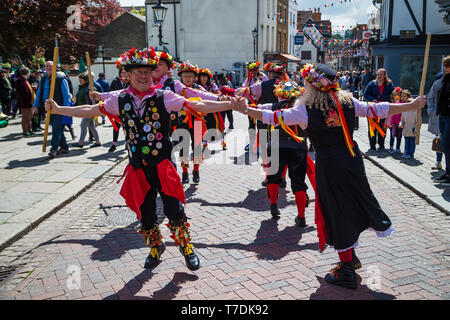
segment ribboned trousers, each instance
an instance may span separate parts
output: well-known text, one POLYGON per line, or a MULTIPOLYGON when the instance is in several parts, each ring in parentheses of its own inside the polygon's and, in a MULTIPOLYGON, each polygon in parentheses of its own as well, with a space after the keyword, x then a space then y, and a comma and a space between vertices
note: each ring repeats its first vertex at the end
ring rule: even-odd
POLYGON ((157 171, 156 166, 148 166, 143 168, 147 180, 151 187, 146 196, 140 208, 141 214, 141 224, 143 230, 148 230, 153 228, 156 223, 158 218, 156 212, 157 205, 156 204, 156 199, 159 192, 163 203, 163 211, 166 217, 171 221, 176 221, 185 220, 186 218, 183 205, 179 200, 163 193, 157 171))

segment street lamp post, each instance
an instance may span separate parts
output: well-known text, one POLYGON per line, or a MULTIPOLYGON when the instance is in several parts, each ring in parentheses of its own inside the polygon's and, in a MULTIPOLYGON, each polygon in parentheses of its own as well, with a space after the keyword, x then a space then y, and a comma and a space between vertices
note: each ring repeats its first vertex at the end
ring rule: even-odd
POLYGON ((252 32, 254 43, 253 42, 254 54, 254 58, 255 62, 257 60, 257 56, 256 41, 258 35, 258 31, 256 27, 252 32))
POLYGON ((155 23, 158 25, 159 29, 159 36, 158 34, 159 40, 159 45, 162 46, 167 43, 162 42, 162 25, 165 19, 167 12, 168 8, 162 4, 162 0, 158 0, 158 3, 152 7, 154 18, 155 23))

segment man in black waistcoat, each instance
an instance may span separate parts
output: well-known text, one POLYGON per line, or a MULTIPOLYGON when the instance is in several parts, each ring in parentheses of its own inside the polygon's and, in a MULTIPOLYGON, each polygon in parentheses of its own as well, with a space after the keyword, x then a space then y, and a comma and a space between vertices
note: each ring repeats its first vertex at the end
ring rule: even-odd
POLYGON ((114 93, 104 102, 93 106, 87 105, 68 108, 61 107, 52 100, 47 100, 46 109, 51 109, 52 113, 85 118, 106 115, 115 125, 114 121, 121 122, 127 139, 126 143, 129 159, 129 164, 126 168, 123 176, 125 179, 120 194, 124 197, 127 204, 136 214, 142 226, 141 233, 147 246, 152 248, 143 267, 150 268, 156 267, 165 248, 157 221, 156 208, 156 199, 159 192, 164 205, 163 210, 169 221, 167 225, 175 242, 185 259, 187 266, 190 270, 197 270, 200 266, 200 262, 191 242, 189 226, 184 210, 186 199, 180 178, 171 160, 173 145, 169 134, 171 126, 170 113, 183 110, 197 116, 201 113, 224 111, 232 107, 237 108, 246 101, 234 100, 230 102, 198 101, 189 101, 183 97, 167 90, 160 90, 152 85, 152 71, 156 66, 158 58, 154 49, 138 51, 134 48, 121 55, 120 63, 125 69, 132 85, 128 89, 114 93))

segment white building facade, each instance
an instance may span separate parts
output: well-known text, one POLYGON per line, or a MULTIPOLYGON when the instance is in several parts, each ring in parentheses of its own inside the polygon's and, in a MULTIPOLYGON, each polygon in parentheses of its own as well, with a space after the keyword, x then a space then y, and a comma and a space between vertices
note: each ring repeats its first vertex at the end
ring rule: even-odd
MULTIPOLYGON (((238 78, 237 82, 242 81, 245 71, 245 63, 256 58, 261 61, 264 51, 274 49, 275 22, 271 18, 276 10, 276 0, 248 0, 244 1, 234 0, 210 0, 206 1, 198 0, 162 1, 168 9, 162 28, 163 42, 167 43, 160 47, 158 38, 159 28, 153 23, 147 24, 149 44, 160 49, 166 47, 171 55, 183 61, 187 60, 203 68, 207 67, 214 73, 231 73, 238 78), (255 39, 252 32, 256 29, 258 33, 255 39)), ((152 11, 148 15, 153 22, 152 11)), ((154 0, 148 1, 156 4, 154 0)))

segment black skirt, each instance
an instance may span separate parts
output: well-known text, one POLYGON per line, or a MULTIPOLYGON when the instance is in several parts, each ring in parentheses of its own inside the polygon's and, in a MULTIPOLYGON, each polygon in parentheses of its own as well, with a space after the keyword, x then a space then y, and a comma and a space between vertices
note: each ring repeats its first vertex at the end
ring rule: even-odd
POLYGON ((368 228, 372 228, 376 231, 386 231, 391 225, 391 221, 381 208, 370 187, 367 178, 361 153, 356 144, 354 149, 356 156, 352 158, 345 145, 318 151, 316 155, 316 175, 317 189, 324 213, 325 224, 327 231, 327 244, 333 246, 337 250, 343 250, 352 247, 358 240, 360 234, 368 228))

